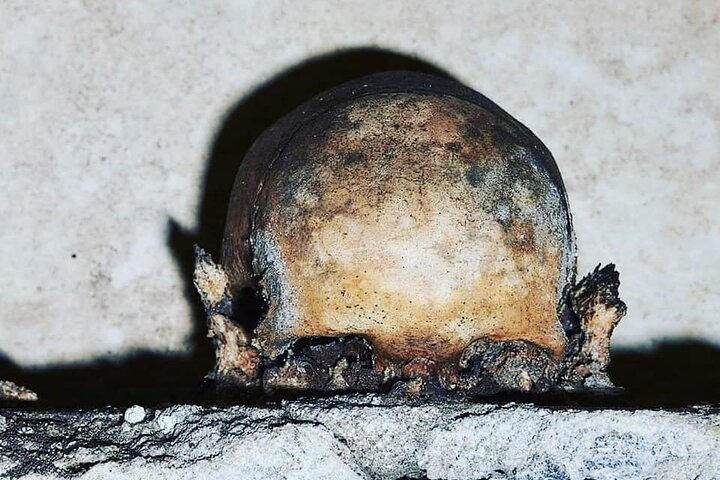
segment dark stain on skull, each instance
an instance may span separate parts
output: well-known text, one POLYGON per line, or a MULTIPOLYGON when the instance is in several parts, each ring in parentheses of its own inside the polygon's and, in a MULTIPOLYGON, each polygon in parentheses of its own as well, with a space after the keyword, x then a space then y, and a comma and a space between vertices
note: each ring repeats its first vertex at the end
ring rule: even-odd
POLYGON ((462 152, 462 146, 459 142, 453 141, 455 142, 450 142, 446 144, 445 145, 448 150, 454 154, 458 154, 462 152))
POLYGON ((465 178, 468 183, 473 187, 479 187, 482 185, 485 175, 483 167, 480 165, 472 165, 465 173, 465 178))
MULTIPOLYGON (((262 203, 275 206, 259 212, 256 226, 275 230, 273 251, 264 255, 287 259, 287 269, 281 273, 294 288, 302 323, 296 326, 295 335, 291 330, 266 344, 282 345, 301 333, 367 333, 380 314, 365 302, 376 299, 392 307, 382 321, 391 323, 398 314, 428 317, 430 311, 419 302, 410 309, 402 304, 418 293, 394 294, 401 302, 383 300, 367 291, 389 291, 384 279, 364 273, 345 288, 356 300, 349 306, 329 292, 336 287, 326 286, 324 297, 333 297, 329 303, 339 303, 339 311, 354 315, 355 321, 342 328, 332 328, 324 311, 329 304, 302 286, 311 281, 320 291, 326 280, 314 278, 322 272, 323 278, 340 278, 351 273, 352 263, 368 264, 373 269, 394 267, 374 263, 402 263, 402 251, 430 232, 408 236, 404 229, 422 229, 426 221, 439 224, 435 231, 448 237, 431 247, 446 258, 453 257, 454 244, 467 235, 479 239, 475 226, 463 233, 484 211, 492 216, 498 205, 508 204, 508 209, 498 211, 505 234, 483 233, 495 236, 508 247, 507 256, 517 267, 520 282, 544 283, 521 272, 532 258, 545 257, 533 240, 538 236, 531 219, 540 201, 532 195, 525 199, 507 191, 513 183, 511 158, 490 142, 493 125, 487 111, 450 97, 436 98, 427 95, 397 94, 368 98, 329 110, 312 124, 300 129, 268 169, 262 203), (468 144, 461 129, 472 124, 473 134, 483 140, 468 144), (455 220, 453 211, 460 206, 471 209, 455 220), (363 243, 377 247, 377 253, 370 252, 363 243), (448 230, 447 222, 455 222, 457 230, 448 230), (463 188, 463 176, 473 189, 463 188), (310 268, 298 266, 307 258, 310 268), (403 239, 393 247, 393 237, 403 239), (454 152, 445 147, 454 143, 454 152), (342 261, 334 259, 350 255, 342 261)), ((460 344, 448 349, 449 333, 427 332, 428 319, 413 327, 404 325, 403 342, 390 342, 381 336, 390 334, 386 327, 371 336, 387 357, 429 356, 436 359, 459 354, 460 344)), ((483 302, 506 302, 490 290, 467 307, 438 304, 437 314, 448 315, 457 310, 466 312, 465 329, 480 321, 483 302)), ((548 302, 543 296, 522 298, 524 312, 554 311, 556 306, 532 306, 533 302, 548 302)), ((540 321, 531 316, 522 319, 510 330, 519 332, 540 321)), ((549 257, 548 272, 561 258, 549 257)), ((555 242, 554 232, 546 229, 541 233, 555 242)), ((268 324, 260 331, 270 333, 268 324)), ((556 317, 543 320, 557 323, 556 317)))
POLYGON ((351 151, 345 158, 345 163, 348 164, 357 164, 365 161, 366 160, 366 156, 363 152, 359 151, 351 151))
POLYGON ((511 221, 509 227, 506 228, 508 241, 508 244, 512 246, 517 251, 525 253, 530 253, 538 251, 541 256, 543 255, 542 249, 538 248, 535 242, 535 231, 531 222, 527 220, 521 220, 519 221, 511 221))
POLYGON ((394 73, 376 77, 365 83, 341 87, 289 116, 258 141, 247 162, 255 168, 238 176, 236 201, 251 199, 252 221, 246 221, 247 206, 230 207, 224 259, 233 282, 258 278, 268 304, 267 315, 255 329, 252 344, 263 357, 263 388, 333 389, 386 388, 396 379, 423 378, 449 389, 458 378, 464 391, 521 390, 543 391, 557 380, 555 373, 568 343, 557 312, 566 302, 574 264, 574 241, 562 180, 550 154, 531 132, 487 99, 459 85, 425 77, 394 73), (473 352, 464 366, 459 363, 469 349, 473 352))

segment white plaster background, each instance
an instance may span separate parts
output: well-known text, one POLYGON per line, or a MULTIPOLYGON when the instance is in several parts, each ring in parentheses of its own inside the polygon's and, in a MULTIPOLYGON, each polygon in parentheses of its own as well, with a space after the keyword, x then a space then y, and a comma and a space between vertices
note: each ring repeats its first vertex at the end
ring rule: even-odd
POLYGON ((718 213, 720 185, 720 6, 715 2, 619 2, 335 1, 61 1, 3 0, 0 11, 0 352, 23 366, 80 361, 138 351, 183 352, 192 327, 180 272, 166 244, 169 216, 193 230, 210 148, 225 113, 249 90, 308 57, 346 47, 375 46, 415 56, 439 66, 491 98, 531 128, 553 151, 568 188, 580 248, 579 261, 583 274, 597 262, 617 262, 629 314, 617 331, 615 346, 645 346, 666 338, 703 339, 720 344, 720 224, 718 213))

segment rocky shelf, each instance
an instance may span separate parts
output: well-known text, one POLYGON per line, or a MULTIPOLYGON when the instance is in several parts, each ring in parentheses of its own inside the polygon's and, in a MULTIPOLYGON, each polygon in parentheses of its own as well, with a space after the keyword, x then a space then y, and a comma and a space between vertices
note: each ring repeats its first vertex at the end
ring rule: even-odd
POLYGON ((709 407, 675 410, 588 409, 539 407, 529 404, 483 404, 458 401, 412 402, 375 395, 356 395, 272 402, 257 406, 214 406, 178 405, 161 408, 140 407, 53 411, 23 408, 0 410, 0 477, 18 478, 149 479, 239 478, 246 479, 524 479, 720 479, 720 408, 709 407))

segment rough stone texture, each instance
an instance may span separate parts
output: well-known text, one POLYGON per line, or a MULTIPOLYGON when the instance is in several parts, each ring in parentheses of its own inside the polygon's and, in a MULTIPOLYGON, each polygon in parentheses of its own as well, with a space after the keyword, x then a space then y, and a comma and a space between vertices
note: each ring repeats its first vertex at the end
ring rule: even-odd
POLYGON ((4 0, 0 5, 0 276, 7 280, 0 298, 0 351, 23 367, 80 361, 141 350, 182 351, 192 326, 188 304, 182 293, 183 279, 167 246, 169 217, 190 229, 197 228, 202 182, 216 133, 235 104, 257 87, 308 57, 346 47, 375 46, 419 57, 437 65, 494 100, 536 133, 555 155, 569 191, 579 246, 579 272, 589 272, 598 261, 613 261, 623 270, 623 294, 632 314, 617 330, 617 346, 636 346, 669 337, 692 338, 720 343, 717 321, 720 250, 716 246, 720 225, 716 220, 719 189, 720 62, 715 61, 720 45, 717 4, 706 0, 664 3, 642 0, 596 3, 437 1, 292 2, 286 1, 133 2, 4 0))
POLYGON ((110 408, 85 411, 45 412, 26 410, 0 410, 0 475, 21 478, 80 478, 157 479, 224 478, 263 479, 397 479, 402 478, 555 480, 720 479, 720 409, 707 407, 674 411, 584 410, 561 408, 538 408, 525 404, 489 405, 454 402, 410 404, 384 397, 356 396, 286 402, 261 406, 206 407, 182 405, 161 409, 145 409, 135 405, 129 412, 110 408))
POLYGON ((19 402, 30 401, 36 401, 38 398, 34 392, 22 386, 9 381, 0 380, 0 402, 11 402, 15 401, 19 402))

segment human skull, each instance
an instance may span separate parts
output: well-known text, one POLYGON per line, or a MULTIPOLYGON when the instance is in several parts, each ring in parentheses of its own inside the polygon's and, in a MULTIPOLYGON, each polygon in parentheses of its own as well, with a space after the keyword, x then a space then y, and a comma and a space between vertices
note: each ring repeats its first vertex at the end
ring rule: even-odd
MULTIPOLYGON (((527 128, 482 95, 453 81, 407 72, 389 72, 353 81, 312 99, 276 123, 255 142, 238 172, 230 201, 220 267, 201 254, 196 280, 210 315, 210 328, 220 344, 217 375, 248 385, 319 390, 385 388, 386 384, 408 381, 421 390, 431 384, 440 389, 487 393, 505 390, 543 391, 574 377, 574 385, 590 375, 579 373, 579 366, 593 363, 579 353, 590 317, 580 318, 574 310, 575 242, 565 189, 558 169, 549 151, 527 128), (251 333, 236 316, 238 299, 256 291, 266 303, 265 315, 251 333)), ((625 306, 617 298, 617 275, 604 270, 606 282, 591 292, 615 292, 603 301, 616 314, 601 341, 606 343, 625 306)), ((607 362, 593 372, 599 377, 607 362)))

